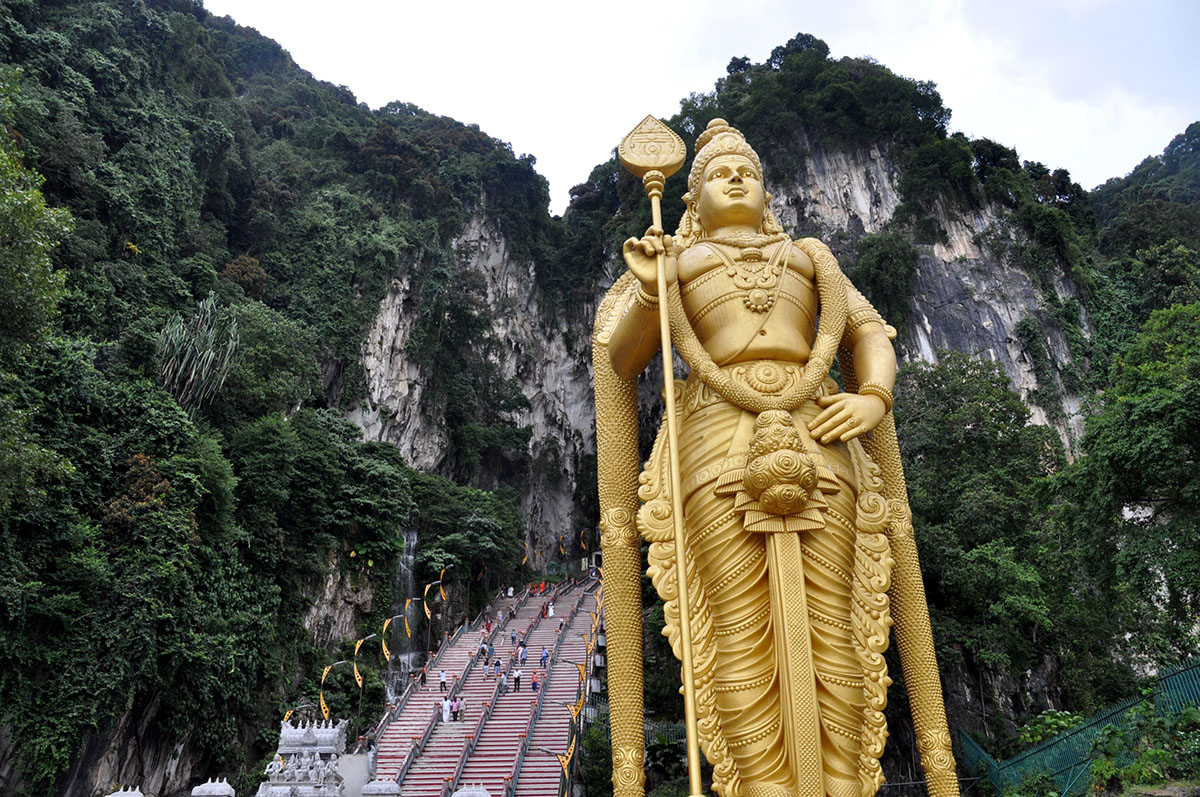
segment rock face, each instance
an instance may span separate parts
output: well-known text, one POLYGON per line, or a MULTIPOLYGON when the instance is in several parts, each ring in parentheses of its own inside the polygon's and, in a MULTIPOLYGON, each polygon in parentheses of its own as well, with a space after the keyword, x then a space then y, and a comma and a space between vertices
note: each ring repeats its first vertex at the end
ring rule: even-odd
MULTIPOLYGON (((573 499, 579 457, 594 450, 590 363, 590 308, 555 308, 551 313, 540 308, 532 264, 514 259, 498 226, 477 214, 454 244, 458 268, 476 271, 484 280, 488 302, 495 310, 494 334, 501 344, 498 363, 502 377, 517 379, 531 407, 516 416, 516 424, 531 427, 531 488, 523 498, 521 508, 529 519, 530 540, 534 546, 548 553, 561 533, 571 534, 577 522, 573 499)), ((394 443, 414 467, 433 470, 443 464, 449 438, 439 423, 442 408, 422 404, 423 374, 405 351, 416 315, 409 274, 394 279, 363 344, 362 361, 367 387, 367 400, 349 414, 368 439, 394 443)))
POLYGON ((162 795, 185 794, 198 756, 187 737, 173 745, 159 732, 160 701, 156 695, 144 702, 140 701, 122 713, 110 726, 90 735, 68 773, 56 786, 56 794, 69 795, 107 794, 120 785, 138 785, 145 793, 162 795))
MULTIPOLYGON (((1061 374, 1072 358, 1063 332, 1048 321, 1047 299, 1042 288, 1005 253, 1016 234, 1001 209, 990 205, 967 211, 939 202, 932 213, 946 234, 946 241, 922 247, 912 285, 910 321, 900 344, 901 360, 936 362, 938 350, 947 349, 976 353, 1001 364, 1015 388, 1027 401, 1039 387, 1059 399, 1058 406, 1041 407, 1031 403, 1034 422, 1056 427, 1066 445, 1082 434, 1081 400, 1064 389, 1061 374), (1039 384, 1033 354, 1025 350, 1016 332, 1016 325, 1028 316, 1039 325, 1052 373, 1043 373, 1053 384, 1039 384)), ((801 138, 801 145, 808 154, 801 172, 778 181, 773 205, 786 230, 816 231, 847 263, 841 250, 853 251, 852 242, 864 234, 881 232, 900 206, 899 172, 880 148, 846 151, 824 149, 801 138)), ((1060 301, 1076 297, 1077 288, 1061 267, 1048 278, 1049 288, 1060 301)), ((1087 334, 1087 317, 1082 318, 1083 331, 1087 334)))
POLYGON ((357 620, 370 613, 375 593, 366 579, 356 579, 341 566, 336 556, 331 555, 325 578, 314 586, 315 590, 309 597, 311 601, 302 622, 314 645, 327 647, 355 637, 357 620))
MULTIPOLYGON (((1005 245, 1014 235, 1001 210, 988 206, 966 212, 939 204, 933 214, 946 234, 946 242, 922 247, 913 283, 912 312, 901 343, 901 359, 935 361, 939 349, 975 352, 999 362, 1025 398, 1040 387, 1062 404, 1052 407, 1033 406, 1034 422, 1054 424, 1065 443, 1081 434, 1080 401, 1063 390, 1061 373, 1072 357, 1062 332, 1047 322, 1046 293, 1005 255, 1005 245), (1033 358, 1016 335, 1016 325, 1028 316, 1038 322, 1049 361, 1051 385, 1039 384, 1033 358)), ((531 544, 545 553, 556 549, 559 534, 573 534, 579 520, 573 505, 579 457, 594 453, 593 408, 591 392, 590 335, 593 307, 540 308, 532 264, 515 259, 498 227, 477 214, 455 244, 458 268, 476 271, 483 279, 495 317, 494 334, 502 344, 499 365, 504 376, 516 378, 532 407, 516 420, 531 427, 532 487, 523 499, 531 544)), ((770 176, 775 194, 772 205, 786 229, 816 234, 831 245, 845 264, 857 238, 883 230, 901 204, 900 173, 882 149, 828 150, 801 138, 796 145, 807 154, 797 173, 770 176)), ((395 277, 361 348, 367 386, 367 399, 350 414, 368 439, 394 443, 415 468, 437 469, 444 459, 449 438, 438 422, 441 410, 422 402, 423 374, 405 350, 416 316, 409 273, 395 277)), ((1076 288, 1062 270, 1049 278, 1051 291, 1061 300, 1075 296, 1076 288)), ((609 282, 623 267, 615 256, 608 266, 609 282)), ((597 285, 596 300, 608 285, 597 285)), ((648 400, 659 391, 642 390, 648 400)))

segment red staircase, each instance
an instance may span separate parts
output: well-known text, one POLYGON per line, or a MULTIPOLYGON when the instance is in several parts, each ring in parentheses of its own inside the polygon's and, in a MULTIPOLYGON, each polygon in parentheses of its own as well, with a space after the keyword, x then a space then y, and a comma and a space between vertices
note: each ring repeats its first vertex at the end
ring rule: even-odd
POLYGON ((512 776, 537 707, 538 694, 532 690, 533 673, 539 673, 539 681, 544 681, 545 671, 539 665, 540 652, 543 646, 553 651, 559 621, 564 618, 580 596, 577 588, 551 597, 530 599, 527 609, 536 621, 527 637, 527 663, 520 668, 523 674, 520 693, 513 691, 499 698, 491 716, 484 727, 458 781, 458 786, 483 785, 491 795, 500 795, 512 781, 512 776), (555 616, 540 617, 541 607, 552 603, 555 608, 555 616))
POLYGON ((572 716, 565 703, 574 704, 580 693, 579 670, 573 662, 584 662, 588 654, 582 634, 593 627, 590 612, 596 608, 595 581, 582 584, 565 583, 547 596, 500 603, 505 614, 511 604, 520 606, 514 619, 493 630, 494 655, 509 678, 509 692, 500 695, 500 677, 492 675, 491 663, 475 658, 480 640, 479 632, 465 631, 446 643, 428 671, 431 675, 425 689, 408 694, 380 739, 376 767, 377 780, 399 780, 404 797, 448 797, 456 787, 480 785, 495 797, 534 796, 558 797, 562 769, 554 752, 564 752, 572 739, 572 716), (466 698, 466 710, 457 722, 442 723, 436 673, 443 667, 451 677, 452 693, 466 698), (513 644, 512 630, 527 638, 527 664, 518 664, 519 647, 513 644), (550 652, 549 673, 538 665, 542 646, 550 652), (531 690, 533 673, 538 672, 542 693, 531 690), (522 668, 521 690, 517 692, 512 674, 522 668), (542 608, 553 603, 555 616, 541 617, 542 608), (560 635, 560 621, 566 624, 560 635))
MULTIPOLYGON (((442 646, 438 654, 427 666, 427 683, 425 687, 406 693, 378 742, 374 777, 379 780, 395 780, 416 755, 422 745, 427 744, 440 719, 440 702, 442 695, 439 684, 439 673, 443 668, 447 672, 449 688, 453 691, 479 646, 480 637, 477 631, 466 629, 442 646)), ((493 605, 506 613, 510 607, 519 603, 519 598, 504 598, 493 605)), ((493 635, 498 644, 500 630, 494 627, 493 635)), ((473 707, 468 696, 468 710, 473 707)), ((478 702, 473 705, 478 710, 478 702)), ((500 647, 497 643, 497 656, 500 647)))
MULTIPOLYGON (((470 745, 478 736, 490 704, 497 700, 500 677, 492 675, 490 664, 485 673, 483 660, 478 657, 468 669, 459 690, 468 700, 467 721, 437 724, 402 780, 401 794, 407 797, 438 797, 449 790, 463 769, 470 745)), ((518 643, 529 625, 536 621, 540 605, 533 597, 493 635, 494 659, 500 659, 502 672, 509 673, 516 669, 515 660, 517 647, 512 644, 512 632, 516 630, 518 643)), ((508 695, 501 696, 498 702, 520 702, 521 694, 510 691, 508 695)), ((478 636, 474 647, 478 650, 478 636)))

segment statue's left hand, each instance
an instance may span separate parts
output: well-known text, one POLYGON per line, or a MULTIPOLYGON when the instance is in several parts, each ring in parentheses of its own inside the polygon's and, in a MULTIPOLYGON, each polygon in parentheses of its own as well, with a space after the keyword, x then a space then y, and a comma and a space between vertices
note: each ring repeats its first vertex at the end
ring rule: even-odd
POLYGON ((877 396, 848 393, 839 393, 834 395, 818 397, 815 402, 824 409, 808 424, 808 429, 813 438, 824 444, 837 440, 848 441, 860 436, 872 430, 882 421, 887 411, 883 400, 877 396))

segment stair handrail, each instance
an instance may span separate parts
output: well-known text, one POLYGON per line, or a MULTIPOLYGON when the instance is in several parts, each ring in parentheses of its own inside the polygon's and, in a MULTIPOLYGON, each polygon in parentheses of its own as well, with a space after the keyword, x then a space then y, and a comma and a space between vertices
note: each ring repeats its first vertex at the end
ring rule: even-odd
MULTIPOLYGON (((470 630, 477 630, 490 616, 490 612, 487 611, 486 607, 492 605, 491 603, 485 603, 485 608, 480 610, 475 619, 470 624, 470 630)), ((493 603, 498 603, 504 599, 503 589, 499 589, 493 599, 493 603)))
POLYGON ((443 632, 443 638, 439 645, 433 658, 428 661, 427 666, 432 668, 437 666, 446 650, 450 647, 448 635, 443 632))
MULTIPOLYGON (((567 750, 571 749, 573 745, 579 742, 578 718, 573 718, 569 732, 567 750)), ((589 594, 585 589, 569 615, 571 619, 564 627, 564 632, 569 631, 571 623, 576 615, 578 609, 589 594)), ((571 780, 567 771, 563 771, 560 775, 559 794, 566 794, 571 780)), ((576 683, 575 696, 575 702, 579 700, 581 692, 584 687, 584 681, 580 680, 576 683)), ((573 754, 567 767, 572 770, 577 769, 578 756, 573 754)), ((590 655, 585 648, 584 661, 585 671, 589 669, 590 655)), ((564 635, 560 635, 560 640, 556 644, 554 658, 557 664, 558 648, 564 635)), ((552 673, 552 668, 547 674, 547 687, 552 673)), ((578 716, 582 717, 582 710, 578 716)))
MULTIPOLYGON (((541 713, 545 692, 553 662, 547 669, 547 677, 538 692, 537 698, 531 701, 531 709, 524 731, 519 735, 521 739, 517 755, 509 774, 505 779, 504 794, 500 797, 511 797, 515 792, 515 784, 532 736, 534 726, 541 713)), ((492 701, 488 703, 456 764, 454 777, 444 781, 441 797, 445 797, 457 787, 466 763, 487 721, 491 716, 500 694, 500 680, 498 677, 493 688, 492 701)), ((525 607, 533 593, 527 588, 518 602, 511 618, 506 617, 503 623, 498 624, 489 637, 489 641, 508 627, 509 622, 525 607)), ((546 595, 549 600, 554 601, 563 593, 574 587, 577 581, 572 580, 568 583, 560 582, 546 595)), ((523 635, 527 644, 531 635, 540 625, 543 617, 539 611, 523 635)), ((509 656, 502 671, 506 676, 510 675, 514 664, 519 658, 514 648, 513 655, 509 656)), ((565 618, 569 626, 585 596, 581 595, 565 618)), ((554 645, 553 661, 557 661, 557 650, 564 636, 559 634, 554 645)), ((479 655, 476 650, 464 671, 469 671, 479 655)))
MULTIPOLYGON (((377 745, 390 724, 400 715, 412 695, 419 691, 419 682, 411 678, 395 705, 386 709, 375 728, 375 737, 377 745)), ((486 612, 482 609, 470 626, 475 629, 484 622, 486 612)), ((441 652, 447 646, 445 641, 439 646, 439 653, 429 662, 428 666, 432 667, 440 660, 441 652)), ((503 593, 501 589, 497 594, 496 601, 500 600, 503 593)), ((374 771, 369 771, 370 776, 374 777, 374 771)))
MULTIPOLYGON (((530 716, 529 728, 511 773, 511 782, 506 778, 505 793, 500 797, 515 797, 515 786, 526 755, 533 732, 533 726, 540 717, 542 709, 544 696, 548 691, 554 667, 557 662, 559 650, 566 633, 557 635, 548 659, 545 678, 540 686, 536 705, 530 716)), ((574 620, 575 610, 585 597, 587 593, 583 593, 567 616, 574 620)), ((563 630, 567 631, 571 625, 568 621, 563 630)))
MULTIPOLYGON (((545 693, 545 685, 539 691, 539 698, 530 714, 523 740, 511 772, 512 793, 515 794, 515 785, 517 781, 532 739, 533 731, 536 721, 540 717, 542 697, 545 693)), ((545 682, 549 682, 549 668, 545 682)), ((506 795, 508 794, 506 783, 506 795)))
MULTIPOLYGON (((391 723, 398 718, 413 695, 420 691, 419 681, 410 679, 396 704, 386 709, 375 727, 375 739, 378 746, 391 723)), ((474 621, 459 628, 453 638, 444 638, 440 645, 437 653, 427 664, 431 669, 440 662, 443 654, 462 634, 466 627, 477 628, 482 625, 488 615, 485 610, 481 610, 474 621)), ((426 728, 422 735, 420 744, 411 745, 402 766, 401 775, 405 774, 415 758, 423 749, 424 744, 436 724, 438 713, 436 710, 434 715, 427 723, 426 728)), ((456 676, 456 682, 450 687, 450 696, 456 695, 460 684, 466 679, 477 652, 469 659, 460 676, 456 676)), ((497 603, 505 597, 502 589, 497 591, 495 600, 497 603)), ((518 603, 522 605, 529 595, 527 590, 518 603)), ((496 634, 500 626, 496 625, 489 640, 496 634)), ((369 776, 374 777, 375 772, 372 766, 369 776)))
MULTIPOLYGON (((434 713, 430 718, 419 740, 412 745, 402 765, 402 769, 397 777, 397 782, 401 782, 404 776, 415 761, 423 752, 424 747, 440 720, 441 715, 440 700, 434 702, 434 713)), ((455 673, 454 680, 445 694, 446 699, 454 700, 462 689, 471 669, 475 663, 475 656, 471 655, 463 666, 461 673, 455 673)))
POLYGON ((460 778, 467 759, 474 746, 474 741, 472 736, 468 735, 466 742, 456 761, 454 769, 451 775, 444 779, 443 794, 446 795, 452 794, 460 778))
MULTIPOLYGON (((512 611, 512 619, 515 619, 516 615, 523 609, 531 595, 531 589, 525 588, 521 594, 520 599, 511 607, 512 611)), ((505 616, 503 621, 492 631, 494 636, 501 628, 506 627, 511 617, 505 616)))
POLYGON ((395 779, 398 783, 403 781, 407 773, 416 759, 422 752, 436 725, 441 710, 436 708, 433 714, 426 723, 425 727, 420 736, 415 736, 407 754, 395 779))
MULTIPOLYGON (((444 779, 440 797, 448 797, 457 787, 470 754, 474 751, 475 746, 486 720, 490 717, 494 707, 499 689, 499 678, 497 678, 493 690, 492 700, 486 701, 473 730, 467 736, 467 741, 459 755, 452 777, 444 779)), ((466 676, 474 665, 476 656, 472 656, 464 670, 463 684, 465 684, 466 676)), ((511 659, 508 668, 512 664, 511 659)))

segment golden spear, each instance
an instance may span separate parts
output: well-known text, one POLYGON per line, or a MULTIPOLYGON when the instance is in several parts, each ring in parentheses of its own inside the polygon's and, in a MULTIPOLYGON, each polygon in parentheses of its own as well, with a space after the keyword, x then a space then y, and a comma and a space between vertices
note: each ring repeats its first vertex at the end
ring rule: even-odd
MULTIPOLYGON (((670 485, 676 561, 676 576, 681 629, 682 677, 684 690, 689 784, 691 796, 698 797, 702 794, 696 696, 686 569, 685 545, 675 402, 675 391, 664 252, 657 252, 657 285, 662 352, 670 485)), ((651 203, 653 229, 662 230, 661 198, 666 179, 681 168, 686 158, 686 148, 680 137, 653 116, 648 116, 623 139, 618 149, 618 158, 628 171, 641 179, 651 203)))

